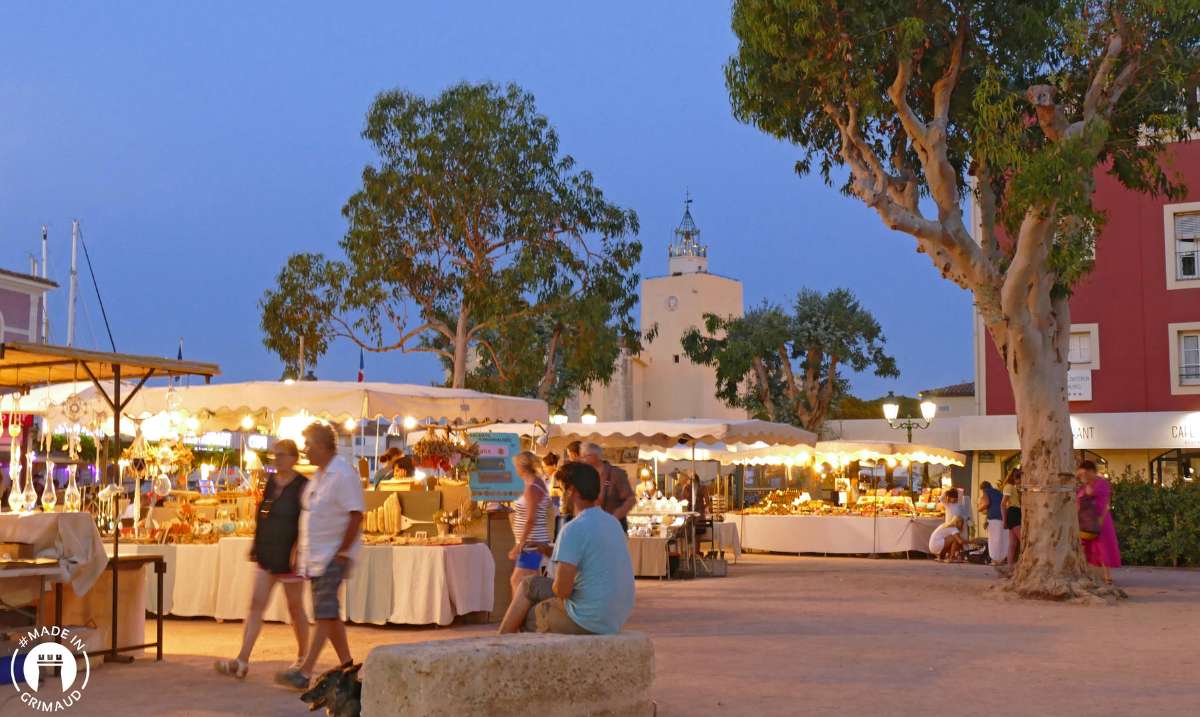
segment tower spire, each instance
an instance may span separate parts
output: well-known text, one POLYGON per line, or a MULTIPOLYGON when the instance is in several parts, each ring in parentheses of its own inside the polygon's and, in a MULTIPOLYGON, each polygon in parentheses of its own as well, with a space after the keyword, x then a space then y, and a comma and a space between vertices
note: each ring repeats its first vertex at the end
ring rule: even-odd
POLYGON ((694 200, 688 190, 685 194, 685 209, 681 222, 673 232, 676 238, 669 246, 669 267, 672 274, 707 272, 707 246, 697 241, 701 231, 696 225, 691 213, 690 208, 694 200))

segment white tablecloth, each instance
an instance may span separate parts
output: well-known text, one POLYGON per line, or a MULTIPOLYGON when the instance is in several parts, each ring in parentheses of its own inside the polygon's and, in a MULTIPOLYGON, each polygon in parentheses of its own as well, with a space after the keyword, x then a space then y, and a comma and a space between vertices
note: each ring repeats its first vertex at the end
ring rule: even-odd
POLYGON ((63 513, 0 514, 0 542, 7 542, 31 544, 38 557, 59 559, 61 569, 61 580, 69 582, 77 595, 84 595, 92 586, 107 566, 108 560, 102 540, 90 514, 81 512, 63 513))
MULTIPOLYGON (((487 545, 477 543, 454 546, 365 546, 343 589, 343 617, 356 622, 379 624, 450 624, 456 615, 492 610, 495 566, 487 545)), ((164 584, 164 612, 180 616, 203 616, 226 620, 244 620, 250 600, 257 565, 248 560, 250 538, 225 538, 212 545, 121 545, 122 554, 163 554, 168 566, 164 584)), ((287 622, 288 616, 282 588, 276 587, 264 615, 267 620, 287 622)), ((306 587, 306 609, 311 616, 311 594, 306 587)), ((147 580, 154 580, 153 572, 148 572, 147 580)))
POLYGON ((724 522, 714 522, 712 540, 715 549, 720 551, 731 552, 735 558, 740 557, 742 550, 737 524, 733 520, 734 516, 729 515, 724 522))
POLYGON ((798 516, 738 515, 731 516, 739 527, 741 546, 747 549, 791 553, 861 554, 915 551, 928 553, 929 537, 942 520, 934 518, 883 517, 877 519, 859 516, 798 516))

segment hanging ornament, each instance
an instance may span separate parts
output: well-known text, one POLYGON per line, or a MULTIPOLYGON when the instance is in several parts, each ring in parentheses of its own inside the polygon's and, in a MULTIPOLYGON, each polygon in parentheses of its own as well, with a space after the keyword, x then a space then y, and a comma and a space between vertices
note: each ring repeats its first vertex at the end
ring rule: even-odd
POLYGON ((82 504, 82 498, 80 490, 76 483, 76 476, 78 467, 75 463, 68 466, 68 473, 69 481, 64 493, 64 510, 67 512, 79 512, 82 504))
POLYGON ((174 385, 173 385, 168 388, 165 399, 166 405, 168 410, 173 412, 178 411, 182 403, 182 397, 176 389, 174 385))
POLYGON ((38 496, 34 480, 34 475, 33 468, 35 455, 31 452, 28 457, 26 469, 26 478, 25 487, 22 504, 22 512, 30 512, 34 510, 38 502, 38 496))
POLYGON ((74 393, 66 399, 62 407, 63 414, 67 419, 69 423, 78 423, 84 420, 85 406, 83 401, 78 393, 74 393))
POLYGON ((9 415, 8 435, 14 440, 14 443, 21 433, 21 428, 19 416, 15 413, 9 415))
POLYGON ((23 507, 24 495, 21 482, 21 477, 22 467, 19 460, 19 455, 14 449, 14 459, 10 461, 10 467, 9 472, 12 485, 8 497, 7 502, 10 512, 21 512, 23 507))
POLYGON ((53 513, 57 502, 57 495, 53 476, 55 465, 53 462, 47 461, 46 473, 44 481, 44 487, 41 499, 42 508, 45 513, 53 513))
POLYGON ((160 498, 166 497, 170 492, 172 488, 172 484, 170 479, 166 473, 161 473, 152 481, 152 490, 155 495, 160 498))

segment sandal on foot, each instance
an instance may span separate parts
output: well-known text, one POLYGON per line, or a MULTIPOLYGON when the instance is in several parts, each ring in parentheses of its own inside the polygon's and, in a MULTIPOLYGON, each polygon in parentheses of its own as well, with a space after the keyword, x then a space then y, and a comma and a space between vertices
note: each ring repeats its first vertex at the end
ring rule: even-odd
POLYGON ((245 679, 248 672, 248 664, 243 663, 236 659, 231 660, 219 660, 214 663, 214 667, 217 672, 221 674, 239 679, 245 679))

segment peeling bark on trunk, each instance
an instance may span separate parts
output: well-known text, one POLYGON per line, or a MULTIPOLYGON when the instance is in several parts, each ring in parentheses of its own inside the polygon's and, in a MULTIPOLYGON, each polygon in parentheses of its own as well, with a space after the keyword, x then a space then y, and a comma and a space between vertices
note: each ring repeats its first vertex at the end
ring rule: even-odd
MULTIPOLYGON (((1093 579, 1081 549, 1075 493, 1073 443, 1067 394, 1067 345, 1070 323, 1067 301, 1054 301, 1052 313, 1032 331, 1021 328, 1006 332, 1007 341, 1002 347, 1014 395, 1022 463, 1022 540, 1018 564, 1005 589, 1026 598, 1064 600, 1094 597, 1110 591, 1093 579)), ((1009 317, 1010 327, 1015 317, 1009 317)))

